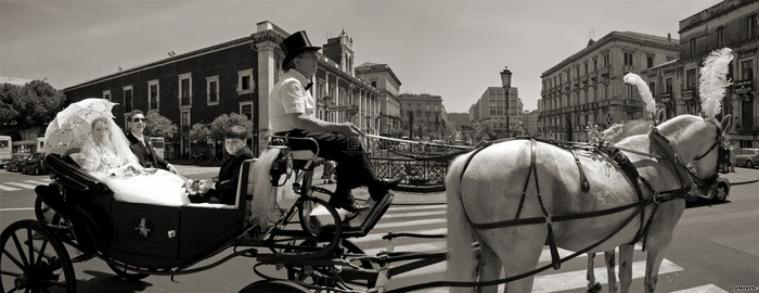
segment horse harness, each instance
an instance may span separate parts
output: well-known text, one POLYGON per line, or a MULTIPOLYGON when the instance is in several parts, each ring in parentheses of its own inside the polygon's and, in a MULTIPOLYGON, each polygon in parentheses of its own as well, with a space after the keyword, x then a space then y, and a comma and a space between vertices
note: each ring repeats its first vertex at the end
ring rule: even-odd
MULTIPOLYGON (((639 229, 631 244, 636 243, 642 239, 645 251, 646 238, 650 224, 658 208, 659 204, 679 198, 684 198, 691 189, 694 182, 698 187, 710 186, 717 180, 717 174, 706 179, 702 179, 686 166, 674 145, 653 126, 648 136, 651 140, 664 154, 664 158, 671 166, 680 184, 680 188, 663 192, 657 192, 646 178, 641 176, 633 164, 624 152, 630 152, 640 155, 656 158, 661 158, 653 154, 624 150, 612 146, 549 140, 531 137, 520 137, 504 139, 491 142, 478 148, 467 158, 459 179, 463 180, 464 173, 475 155, 487 147, 499 143, 514 140, 530 140, 530 163, 526 179, 525 179, 516 215, 513 219, 486 223, 474 223, 464 209, 464 214, 466 218, 475 229, 485 230, 522 225, 539 224, 546 223, 547 239, 552 260, 550 264, 522 274, 490 282, 483 282, 482 285, 501 284, 536 274, 551 267, 558 270, 562 263, 594 248, 606 241, 615 235, 640 214, 640 224, 639 229), (545 206, 538 180, 536 162, 536 149, 537 141, 555 145, 568 151, 572 154, 579 170, 582 191, 588 192, 590 187, 574 149, 584 149, 599 152, 607 158, 617 164, 632 183, 638 197, 638 202, 612 208, 585 213, 564 215, 550 215, 545 206), (638 208, 607 236, 588 247, 563 258, 559 255, 553 232, 553 222, 567 221, 609 215, 633 208, 638 208), (531 177, 534 181, 536 190, 537 200, 542 212, 542 217, 519 218, 526 198, 528 187, 531 177), (645 222, 645 208, 650 205, 654 206, 650 217, 645 222), (651 193, 650 198, 644 198, 640 183, 651 193)), ((694 161, 702 159, 719 146, 723 139, 720 126, 713 122, 717 127, 717 141, 703 154, 695 157, 694 161)), ((464 208, 463 199, 460 194, 459 199, 464 208)), ((718 168, 723 159, 721 153, 718 168)), ((723 147, 719 147, 719 152, 723 152, 723 147)))

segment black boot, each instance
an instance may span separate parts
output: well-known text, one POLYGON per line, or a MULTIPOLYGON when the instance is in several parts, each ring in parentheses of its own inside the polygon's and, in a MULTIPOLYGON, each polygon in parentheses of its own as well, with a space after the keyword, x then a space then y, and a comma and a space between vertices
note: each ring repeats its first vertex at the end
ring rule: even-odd
POLYGON ((395 179, 379 179, 369 186, 369 191, 371 198, 377 201, 381 200, 388 192, 388 191, 397 186, 401 179, 397 178, 395 179))

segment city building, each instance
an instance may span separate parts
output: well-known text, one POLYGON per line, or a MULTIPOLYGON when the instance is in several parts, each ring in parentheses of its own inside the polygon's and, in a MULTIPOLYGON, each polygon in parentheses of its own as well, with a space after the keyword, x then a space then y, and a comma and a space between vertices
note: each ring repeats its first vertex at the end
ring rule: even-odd
POLYGON ((447 113, 442 102, 442 97, 438 95, 404 93, 399 96, 401 113, 401 133, 409 138, 416 139, 446 139, 451 133, 449 127, 449 123, 447 120, 447 113))
POLYGON ((502 84, 500 87, 491 86, 487 88, 478 100, 470 108, 469 113, 473 126, 478 133, 486 132, 491 134, 491 136, 506 137, 514 136, 517 129, 521 122, 523 107, 517 88, 511 86, 511 72, 506 68, 501 72, 502 84))
MULTIPOLYGON (((212 145, 192 143, 188 134, 193 124, 208 124, 221 114, 238 113, 248 116, 253 121, 251 148, 259 153, 268 142, 268 104, 269 92, 282 75, 281 61, 285 57, 278 43, 290 34, 267 20, 257 24, 257 31, 248 36, 182 54, 172 54, 167 58, 144 65, 127 69, 72 86, 63 90, 71 102, 91 97, 100 97, 119 103, 113 110, 118 124, 123 127, 126 122, 125 114, 135 109, 146 111, 154 110, 176 123, 179 127, 178 139, 167 142, 166 156, 171 159, 180 158, 189 158, 191 154, 204 151, 210 146, 220 150, 221 140, 212 145)), ((352 40, 344 31, 339 36, 329 39, 318 59, 318 69, 312 80, 315 84, 310 90, 317 101, 316 112, 319 118, 335 122, 351 121, 368 133, 377 133, 376 121, 380 114, 379 99, 381 91, 354 76, 352 40)))
POLYGON ((380 95, 378 96, 380 113, 378 119, 379 132, 381 135, 399 137, 401 132, 400 102, 398 98, 401 84, 401 81, 387 64, 365 63, 355 68, 355 73, 358 78, 368 83, 373 87, 380 91, 380 95))
POLYGON ((536 137, 540 137, 541 135, 538 130, 538 124, 539 110, 526 110, 523 112, 523 116, 521 120, 525 131, 525 135, 533 136, 536 137))
POLYGON ((669 36, 663 37, 627 31, 614 31, 595 41, 591 39, 586 47, 550 68, 541 74, 542 84, 539 121, 539 127, 545 137, 555 139, 581 141, 586 139, 585 126, 589 123, 596 124, 603 128, 615 123, 620 123, 641 117, 643 112, 643 103, 636 89, 632 86, 624 84, 623 79, 624 75, 630 72, 639 74, 644 70, 677 58, 679 51, 678 41, 669 36))
POLYGON ((686 18, 679 22, 680 46, 680 58, 647 70, 643 74, 649 84, 659 109, 665 109, 666 119, 683 114, 692 114, 697 115, 701 112, 698 87, 700 75, 699 68, 710 52, 726 47, 732 48, 734 56, 727 75, 734 83, 728 88, 722 103, 722 113, 734 115, 732 126, 726 131, 732 141, 736 141, 740 147, 759 147, 759 88, 759 75, 757 71, 759 64, 759 2, 748 0, 726 0, 686 18))
POLYGON ((454 132, 454 140, 464 140, 469 139, 473 131, 469 117, 469 113, 448 113, 447 117, 450 124, 454 132))

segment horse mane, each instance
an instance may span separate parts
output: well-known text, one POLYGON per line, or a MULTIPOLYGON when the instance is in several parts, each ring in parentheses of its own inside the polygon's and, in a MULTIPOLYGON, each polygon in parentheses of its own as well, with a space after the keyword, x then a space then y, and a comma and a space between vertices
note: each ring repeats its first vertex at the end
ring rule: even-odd
POLYGON ((690 126, 699 122, 704 123, 704 118, 698 116, 690 115, 685 114, 677 116, 661 124, 657 128, 663 135, 671 137, 682 136, 686 136, 693 135, 693 130, 690 126))

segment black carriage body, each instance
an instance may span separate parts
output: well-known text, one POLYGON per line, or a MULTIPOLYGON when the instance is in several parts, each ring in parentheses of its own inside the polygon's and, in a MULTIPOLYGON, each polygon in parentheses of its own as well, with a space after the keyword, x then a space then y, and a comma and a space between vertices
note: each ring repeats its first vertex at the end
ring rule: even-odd
POLYGON ((163 270, 191 265, 217 252, 243 232, 245 228, 245 201, 248 196, 248 174, 254 160, 249 160, 242 164, 236 205, 210 204, 193 204, 182 206, 166 206, 116 201, 107 187, 79 169, 65 158, 55 155, 49 155, 46 161, 58 187, 52 186, 42 186, 36 190, 45 203, 71 221, 76 239, 75 244, 86 252, 97 253, 109 259, 128 265, 153 270, 163 270))

